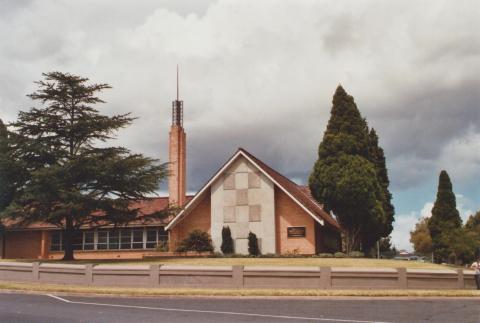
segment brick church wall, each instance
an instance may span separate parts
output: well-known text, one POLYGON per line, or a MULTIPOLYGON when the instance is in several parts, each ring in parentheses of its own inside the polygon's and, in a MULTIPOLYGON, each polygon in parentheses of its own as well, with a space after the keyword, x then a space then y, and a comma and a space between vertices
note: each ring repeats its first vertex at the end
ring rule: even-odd
POLYGON ((170 231, 170 242, 169 251, 174 251, 181 241, 187 237, 188 233, 194 230, 198 229, 206 232, 211 233, 211 222, 210 215, 211 211, 210 192, 206 192, 203 198, 199 204, 181 221, 170 231))
POLYGON ((279 188, 275 186, 275 200, 276 230, 277 253, 282 254, 297 251, 301 254, 315 254, 315 220, 308 214, 304 210, 279 188), (287 227, 296 227, 298 226, 306 228, 305 238, 293 237, 289 238, 287 235, 287 227))

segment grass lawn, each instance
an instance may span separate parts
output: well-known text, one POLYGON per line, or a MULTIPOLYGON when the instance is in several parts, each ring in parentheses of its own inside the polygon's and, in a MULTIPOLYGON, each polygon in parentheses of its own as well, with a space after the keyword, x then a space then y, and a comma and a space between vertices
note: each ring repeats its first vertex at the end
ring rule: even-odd
MULTIPOLYGON (((256 266, 315 266, 338 267, 380 267, 403 268, 445 269, 451 267, 425 262, 394 260, 380 259, 348 258, 247 258, 222 258, 186 257, 179 257, 177 258, 165 258, 138 260, 77 260, 73 262, 68 262, 57 260, 41 260, 41 262, 62 263, 74 263, 115 264, 142 265, 160 263, 160 264, 183 265, 196 265, 213 266, 224 265, 229 266, 233 265, 256 266)), ((40 261, 38 260, 0 260, 3 261, 40 261)))
POLYGON ((259 296, 284 296, 288 297, 297 296, 332 296, 379 297, 480 297, 480 291, 474 290, 365 290, 332 290, 310 289, 199 289, 177 288, 130 288, 108 287, 64 285, 31 283, 20 283, 0 282, 0 290, 34 293, 55 293, 78 294, 114 295, 137 296, 149 297, 150 296, 259 296))

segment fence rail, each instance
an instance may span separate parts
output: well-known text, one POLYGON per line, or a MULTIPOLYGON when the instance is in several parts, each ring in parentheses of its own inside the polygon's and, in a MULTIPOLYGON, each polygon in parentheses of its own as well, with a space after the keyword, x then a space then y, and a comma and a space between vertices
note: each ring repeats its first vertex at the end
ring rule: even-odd
POLYGON ((269 288, 324 289, 476 289, 473 271, 460 269, 454 270, 436 270, 393 268, 314 267, 216 266, 206 266, 138 265, 133 266, 123 265, 62 264, 40 263, 0 262, 0 281, 52 283, 59 284, 136 287, 213 288, 269 288))

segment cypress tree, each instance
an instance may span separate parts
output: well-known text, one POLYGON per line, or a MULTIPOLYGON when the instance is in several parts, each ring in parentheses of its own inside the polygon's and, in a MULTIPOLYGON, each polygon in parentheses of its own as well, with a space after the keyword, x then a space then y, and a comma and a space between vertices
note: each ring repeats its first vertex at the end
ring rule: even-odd
POLYGON ((374 163, 370 161, 369 149, 370 143, 368 128, 366 121, 361 115, 352 96, 348 95, 342 87, 338 86, 334 95, 332 103, 331 115, 321 143, 318 150, 318 159, 309 178, 309 184, 312 194, 319 202, 323 203, 326 211, 333 211, 345 231, 346 237, 346 251, 359 250, 364 241, 377 241, 381 236, 385 223, 385 215, 382 188, 377 178, 377 171, 374 163))
POLYGON ((438 262, 446 261, 450 252, 448 243, 445 238, 449 232, 461 228, 462 222, 458 211, 456 208, 456 198, 452 188, 452 184, 448 173, 444 170, 442 170, 439 176, 438 190, 436 200, 432 209, 432 215, 428 223, 428 227, 432 240, 432 248, 434 253, 435 261, 438 262))
POLYGON ((377 178, 381 187, 381 201, 384 214, 383 225, 379 225, 377 224, 372 227, 366 227, 365 231, 371 233, 364 236, 362 243, 365 255, 375 244, 379 237, 388 237, 393 230, 394 214, 394 207, 392 203, 392 195, 389 190, 389 180, 384 152, 384 151, 379 145, 379 140, 375 129, 371 128, 369 132, 369 144, 368 153, 369 159, 375 167, 377 178))
POLYGON ((348 95, 340 84, 337 88, 333 97, 331 115, 322 141, 319 147, 318 154, 319 158, 332 158, 340 154, 357 155, 368 158, 368 151, 369 141, 366 121, 362 117, 356 105, 352 96, 348 95))
POLYGON ((222 253, 227 254, 233 254, 234 252, 233 240, 231 235, 231 231, 229 227, 230 226, 224 226, 222 229, 222 240, 221 249, 222 253))
POLYGON ((257 236, 254 233, 250 232, 249 231, 248 240, 248 249, 249 255, 256 256, 260 255, 260 251, 259 249, 257 236))

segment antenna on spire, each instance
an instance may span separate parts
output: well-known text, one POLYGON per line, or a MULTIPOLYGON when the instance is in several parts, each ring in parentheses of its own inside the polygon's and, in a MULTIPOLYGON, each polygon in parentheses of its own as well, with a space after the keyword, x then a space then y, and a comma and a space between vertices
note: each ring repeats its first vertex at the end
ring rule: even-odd
POLYGON ((177 77, 177 101, 179 101, 179 70, 178 63, 176 67, 177 77))
POLYGON ((172 102, 172 125, 176 125, 182 127, 183 125, 183 101, 179 101, 179 70, 178 63, 176 67, 177 77, 177 82, 176 86, 177 86, 176 90, 177 90, 176 96, 176 100, 172 102))

